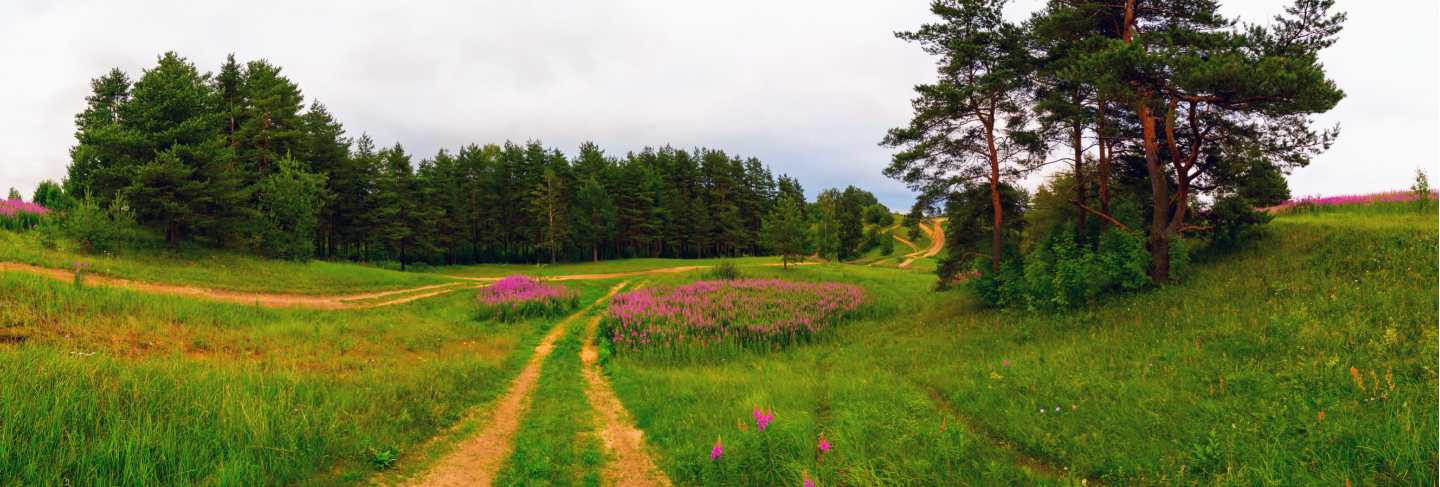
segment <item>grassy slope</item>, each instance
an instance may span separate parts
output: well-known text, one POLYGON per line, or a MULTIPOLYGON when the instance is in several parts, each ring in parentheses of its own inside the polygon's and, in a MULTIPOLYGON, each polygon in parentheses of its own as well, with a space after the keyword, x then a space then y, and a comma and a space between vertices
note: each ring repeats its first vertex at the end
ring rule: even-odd
POLYGON ((315 260, 303 263, 268 259, 217 251, 192 250, 179 252, 133 252, 120 255, 88 255, 62 249, 48 250, 39 244, 34 233, 17 233, 0 230, 0 261, 18 262, 53 268, 69 269, 78 261, 91 263, 90 272, 140 281, 159 282, 241 291, 334 294, 412 287, 445 282, 444 278, 432 275, 394 271, 356 264, 328 262, 315 260))
POLYGON ((661 465, 682 484, 766 480, 796 484, 803 469, 827 483, 1010 483, 1028 474, 1055 482, 1067 472, 1124 484, 1219 484, 1434 485, 1436 481, 1436 217, 1360 208, 1315 215, 1282 217, 1258 245, 1197 267, 1183 284, 1059 314, 979 310, 962 291, 927 295, 928 275, 827 265, 791 271, 795 278, 859 281, 892 310, 877 310, 878 318, 846 325, 822 343, 742 361, 708 365, 646 363, 621 357, 608 363, 619 393, 662 454, 661 465), (738 427, 755 404, 777 409, 777 454, 755 456, 747 466, 712 464, 705 455, 718 435, 740 456, 762 447, 738 427), (837 448, 823 464, 814 460, 814 436, 824 430, 837 448), (764 457, 782 462, 773 474, 758 466, 764 457), (959 415, 943 430, 947 410, 959 415))
MULTIPOLYGON (((552 319, 506 325, 472 320, 471 293, 458 293, 382 309, 332 312, 262 309, 99 288, 82 289, 32 276, 0 275, 0 384, 0 473, 25 485, 51 483, 149 485, 205 483, 232 485, 349 483, 364 478, 375 451, 394 450, 405 453, 454 423, 470 408, 493 399, 521 365, 552 319)), ((588 302, 605 292, 606 282, 572 283, 588 302)))
POLYGON ((558 275, 590 274, 632 272, 674 267, 697 266, 711 266, 728 261, 740 266, 755 266, 780 263, 779 257, 741 257, 735 258, 691 259, 647 258, 554 264, 483 264, 460 266, 436 267, 426 271, 437 274, 465 277, 497 277, 515 274, 520 274, 539 277, 558 275))

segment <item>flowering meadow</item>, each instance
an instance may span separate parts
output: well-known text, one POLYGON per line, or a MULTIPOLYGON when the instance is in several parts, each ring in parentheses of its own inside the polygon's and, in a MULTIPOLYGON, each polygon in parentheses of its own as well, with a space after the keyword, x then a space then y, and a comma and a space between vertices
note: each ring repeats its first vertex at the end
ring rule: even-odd
POLYGON ((646 288, 621 294, 611 300, 602 332, 617 353, 662 349, 661 354, 679 356, 729 349, 772 349, 807 340, 855 312, 867 300, 863 288, 851 284, 798 282, 771 278, 767 279, 707 280, 671 287, 646 288))
MULTIPOLYGON (((1348 205, 1413 202, 1419 200, 1420 194, 1413 191, 1391 191, 1386 192, 1367 194, 1331 196, 1326 197, 1314 196, 1288 200, 1278 205, 1263 209, 1269 212, 1280 212, 1310 208, 1348 205)), ((1438 193, 1431 190, 1428 194, 1428 199, 1433 201, 1440 197, 1438 193)))
POLYGON ((0 200, 0 229, 13 230, 17 231, 31 228, 39 224, 40 218, 48 214, 50 210, 41 205, 20 200, 0 200))
POLYGON ((542 316, 556 316, 570 311, 578 307, 579 302, 577 293, 562 286, 545 284, 527 276, 513 275, 501 279, 480 291, 477 297, 481 319, 493 319, 501 321, 509 321, 542 316))

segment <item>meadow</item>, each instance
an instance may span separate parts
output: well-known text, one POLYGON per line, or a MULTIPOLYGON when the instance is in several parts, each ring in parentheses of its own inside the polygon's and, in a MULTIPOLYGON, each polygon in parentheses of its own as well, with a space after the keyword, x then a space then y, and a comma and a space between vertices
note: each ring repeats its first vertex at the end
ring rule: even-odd
MULTIPOLYGON (((595 330, 599 363, 661 472, 677 485, 1069 485, 1102 483, 1124 485, 1433 485, 1436 481, 1436 215, 1399 203, 1311 208, 1280 215, 1249 245, 1223 255, 1198 255, 1192 274, 1176 285, 1060 311, 993 310, 981 307, 962 286, 937 294, 927 272, 828 262, 784 270, 760 258, 740 260, 738 282, 709 269, 628 276, 631 284, 607 306, 570 307, 505 322, 480 315, 481 292, 466 290, 369 310, 275 309, 87 286, 16 273, 0 273, 0 415, 0 473, 22 484, 206 485, 399 483, 418 478, 452 446, 473 434, 546 333, 559 332, 495 480, 502 485, 604 485, 618 457, 601 438, 601 413, 591 405, 581 351, 595 330), (634 323, 688 333, 684 353, 646 348, 605 332, 629 298, 678 307, 634 323), (785 323, 804 323, 823 301, 804 290, 852 288, 862 299, 805 329, 802 340, 755 324, 788 313, 785 323), (708 326, 757 330, 739 342, 703 339, 708 326)), ((346 264, 291 264, 255 259, 260 272, 230 274, 236 288, 275 289, 263 276, 289 272, 298 290, 336 265, 354 274, 353 288, 394 286, 409 278, 491 277, 522 266, 475 266, 402 273, 346 264)), ((718 262, 635 260, 526 268, 552 277, 639 271, 718 262)), ((539 283, 566 286, 583 306, 603 297, 618 278, 539 283)), ((115 270, 187 266, 180 258, 111 256, 115 270)), ((24 237, 0 232, 9 243, 24 237)))
POLYGON ((709 365, 616 355, 608 365, 620 394, 663 457, 664 468, 681 484, 798 484, 806 474, 822 485, 1072 483, 1092 480, 1118 484, 1434 485, 1436 478, 1436 219, 1405 206, 1340 207, 1279 218, 1251 247, 1198 264, 1195 274, 1179 285, 1061 313, 981 310, 963 291, 927 294, 928 278, 876 269, 834 266, 809 267, 786 278, 841 280, 863 285, 882 305, 872 318, 841 326, 825 340, 781 353, 759 353, 709 365), (776 419, 762 436, 749 422, 754 407, 773 409, 776 419), (728 445, 719 461, 707 456, 717 439, 728 445), (822 432, 834 448, 822 456, 815 443, 822 432))
MULTIPOLYGON (((300 484, 330 485, 354 483, 400 459, 424 456, 423 445, 472 410, 494 399, 553 321, 541 319, 506 324, 475 320, 474 293, 455 293, 391 307, 348 311, 273 309, 205 302, 96 287, 81 288, 39 277, 0 273, 0 376, 7 386, 0 389, 0 471, 8 482, 33 485, 50 483, 134 485, 210 484, 215 485, 300 484)), ((602 282, 575 283, 582 299, 593 300, 606 290, 602 282)))

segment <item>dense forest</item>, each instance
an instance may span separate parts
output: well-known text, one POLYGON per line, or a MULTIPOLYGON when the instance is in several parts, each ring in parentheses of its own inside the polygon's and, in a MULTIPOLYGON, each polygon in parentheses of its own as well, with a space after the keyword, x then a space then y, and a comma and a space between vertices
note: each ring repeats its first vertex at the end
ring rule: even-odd
POLYGON ((439 263, 532 262, 639 257, 707 257, 812 252, 812 241, 834 256, 845 257, 858 252, 861 211, 878 204, 872 194, 854 188, 826 192, 819 203, 807 205, 802 185, 792 177, 774 174, 760 161, 710 149, 649 148, 617 157, 588 142, 572 157, 538 142, 468 145, 418 160, 399 143, 383 147, 366 135, 351 138, 336 117, 319 101, 306 105, 300 88, 264 59, 240 64, 232 54, 216 74, 205 73, 174 52, 164 54, 136 80, 117 68, 92 81, 86 109, 76 116, 76 142, 63 191, 108 224, 120 225, 129 219, 172 246, 193 243, 283 257, 439 263), (776 219, 766 240, 761 233, 771 215, 776 219), (812 237, 812 227, 835 230, 812 237))
POLYGON ((881 143, 897 150, 884 174, 905 182, 922 194, 913 213, 948 213, 948 255, 940 270, 942 285, 974 271, 983 300, 998 305, 1044 306, 1082 302, 1110 290, 1162 285, 1179 276, 1196 243, 1220 250, 1245 242, 1268 217, 1255 209, 1284 201, 1290 194, 1283 176, 1331 146, 1339 128, 1315 128, 1314 116, 1332 109, 1345 95, 1326 74, 1317 53, 1336 42, 1346 14, 1333 12, 1333 0, 1297 0, 1267 26, 1224 17, 1216 0, 1051 0, 1020 23, 1004 18, 1004 0, 942 0, 931 3, 937 21, 897 35, 936 57, 936 80, 916 86, 911 123, 891 130, 881 143), (1063 168, 1032 195, 1013 186, 1015 180, 1048 167, 1063 168))

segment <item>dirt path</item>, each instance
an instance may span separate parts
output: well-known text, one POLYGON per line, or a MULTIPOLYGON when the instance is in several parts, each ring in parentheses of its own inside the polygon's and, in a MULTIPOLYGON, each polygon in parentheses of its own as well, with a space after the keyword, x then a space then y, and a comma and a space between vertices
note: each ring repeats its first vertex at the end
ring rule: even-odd
POLYGON ((943 248, 945 239, 940 219, 932 219, 926 224, 922 223, 921 228, 931 238, 931 245, 926 249, 909 254, 905 256, 905 260, 898 266, 901 268, 910 268, 915 260, 922 258, 932 257, 939 254, 943 248))
POLYGON ((1078 476, 1050 461, 1027 454, 1007 439, 981 424, 972 421, 957 409, 935 388, 921 384, 911 379, 905 379, 912 385, 923 390, 934 405, 947 416, 954 419, 958 425, 972 436, 983 439, 1011 458, 1014 464, 1037 475, 1056 480, 1076 478, 1082 479, 1085 485, 1104 486, 1099 478, 1078 476))
MULTIPOLYGON (((304 308, 329 310, 373 308, 403 304, 464 289, 473 289, 501 279, 497 277, 469 277, 445 275, 441 276, 460 281, 418 287, 343 295, 318 295, 237 291, 184 285, 144 282, 90 273, 83 278, 86 285, 122 288, 147 293, 177 295, 216 301, 276 308, 304 308)), ((693 265, 624 272, 544 276, 545 280, 562 281, 616 279, 650 275, 683 273, 713 267, 706 265, 693 265)), ((13 272, 30 274, 68 282, 73 280, 74 272, 67 270, 43 267, 20 263, 0 262, 0 273, 13 272)), ((782 263, 767 263, 762 266, 780 266, 782 263)), ((815 264, 815 262, 802 262, 791 265, 815 264)))
MULTIPOLYGON (((128 289, 142 292, 185 296, 217 301, 271 307, 297 307, 330 310, 368 308, 400 304, 424 298, 448 293, 459 289, 476 287, 471 283, 455 282, 392 290, 344 295, 316 295, 235 291, 182 285, 144 282, 89 273, 84 276, 84 284, 128 289), (394 299, 379 299, 404 294, 394 299)), ((71 271, 17 263, 0 263, 0 272, 15 272, 35 275, 63 281, 72 281, 75 274, 71 271)))
POLYGON ((556 341, 565 334, 572 322, 608 300, 627 283, 623 282, 612 287, 606 295, 554 325, 536 347, 533 354, 507 390, 495 403, 486 422, 478 434, 461 442, 454 450, 433 464, 427 472, 408 486, 490 486, 503 464, 514 450, 513 440, 521 420, 531 403, 532 393, 546 359, 553 349, 556 341))
POLYGON ((602 317, 597 315, 588 322, 585 342, 580 353, 586 385, 585 392, 588 402, 596 413, 599 435, 611 458, 602 472, 606 485, 621 486, 670 486, 670 480, 655 464, 646 448, 642 431, 635 426, 629 414, 614 392, 599 366, 595 338, 599 323, 602 317))

